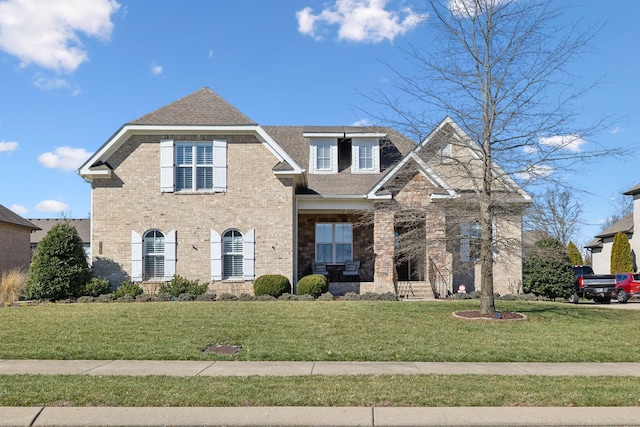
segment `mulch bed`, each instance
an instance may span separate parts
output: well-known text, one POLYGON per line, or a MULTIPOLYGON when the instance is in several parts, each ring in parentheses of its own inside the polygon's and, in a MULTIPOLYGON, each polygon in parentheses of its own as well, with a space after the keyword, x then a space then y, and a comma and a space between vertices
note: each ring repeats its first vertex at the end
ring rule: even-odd
POLYGON ((458 311, 453 313, 454 318, 455 317, 474 320, 494 320, 498 321, 505 320, 526 320, 527 318, 524 314, 516 312, 502 311, 497 311, 495 316, 488 314, 481 314, 479 310, 469 310, 467 311, 458 311))

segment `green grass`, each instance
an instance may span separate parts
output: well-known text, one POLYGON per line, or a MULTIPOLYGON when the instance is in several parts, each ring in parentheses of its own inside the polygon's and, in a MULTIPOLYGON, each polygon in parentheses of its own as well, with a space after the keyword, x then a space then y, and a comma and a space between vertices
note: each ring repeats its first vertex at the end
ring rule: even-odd
POLYGON ((93 304, 49 304, 34 306, 0 308, 0 359, 86 359, 233 360, 422 361, 484 362, 636 362, 640 339, 640 314, 636 312, 557 303, 497 301, 498 310, 523 312, 530 320, 503 322, 471 321, 452 317, 452 311, 479 308, 476 300, 443 302, 252 302, 93 304), (210 344, 238 344, 244 347, 234 356, 219 356, 201 351, 210 344))
POLYGON ((0 376, 0 406, 178 406, 182 407, 211 406, 494 406, 640 406, 640 383, 636 377, 510 377, 465 375, 457 376, 360 376, 325 377, 320 376, 219 378, 192 377, 186 378, 164 377, 110 377, 18 375, 14 376, 0 376))

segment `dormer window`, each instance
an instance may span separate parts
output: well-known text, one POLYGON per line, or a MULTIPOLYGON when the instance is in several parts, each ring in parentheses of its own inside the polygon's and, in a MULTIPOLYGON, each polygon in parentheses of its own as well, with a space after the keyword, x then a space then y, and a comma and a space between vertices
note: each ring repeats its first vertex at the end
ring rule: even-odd
POLYGON ((311 138, 310 145, 310 157, 309 161, 310 169, 310 173, 338 173, 338 138, 322 138, 311 138))
POLYGON ((379 140, 372 138, 352 138, 352 173, 379 173, 380 167, 380 159, 379 140))

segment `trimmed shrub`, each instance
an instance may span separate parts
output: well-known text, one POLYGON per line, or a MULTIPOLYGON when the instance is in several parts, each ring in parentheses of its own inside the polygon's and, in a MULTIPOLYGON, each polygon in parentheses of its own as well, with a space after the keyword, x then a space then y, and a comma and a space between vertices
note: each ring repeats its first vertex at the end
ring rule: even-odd
POLYGON ((113 293, 108 293, 110 294, 103 294, 98 296, 95 300, 95 302, 104 303, 110 303, 115 301, 115 298, 113 293))
POLYGON ((470 294, 466 293, 457 293, 455 294, 454 295, 454 299, 457 300, 462 300, 473 299, 473 298, 470 294))
POLYGON ((324 292, 326 293, 322 293, 317 299, 319 301, 333 301, 334 299, 333 294, 332 294, 329 292, 324 292))
POLYGON ((195 295, 191 293, 185 292, 186 293, 182 293, 177 297, 177 301, 194 301, 196 300, 196 296, 195 295))
POLYGON ((154 302, 156 299, 153 295, 144 293, 143 294, 137 295, 135 299, 137 303, 138 302, 154 302))
POLYGON ((252 295, 247 293, 241 293, 239 297, 238 298, 239 301, 255 301, 256 298, 252 295))
POLYGON ((168 293, 164 292, 163 292, 155 295, 155 300, 159 302, 166 302, 173 301, 173 296, 168 293))
POLYGON ((328 292, 329 284, 328 279, 324 275, 316 274, 308 275, 300 279, 297 285, 297 294, 300 295, 310 294, 317 298, 322 294, 328 292))
POLYGON ((136 302, 136 297, 130 294, 125 294, 124 296, 117 298, 116 302, 127 303, 131 303, 136 302))
POLYGON ((305 294, 303 295, 298 295, 298 301, 315 301, 315 297, 313 295, 309 294, 305 294))
POLYGON ((545 238, 537 241, 534 246, 529 252, 523 263, 523 291, 526 293, 533 293, 538 296, 544 296, 552 299, 559 298, 568 298, 574 291, 574 284, 575 278, 571 262, 564 247, 557 239, 551 238, 545 238))
POLYGON ((51 228, 38 245, 32 260, 25 288, 25 298, 30 299, 49 299, 56 300, 81 296, 87 283, 91 279, 91 274, 83 247, 83 243, 75 227, 66 221, 51 228))
POLYGON ((106 278, 97 277, 93 277, 86 285, 83 294, 85 296, 98 297, 99 295, 106 294, 111 292, 111 286, 109 282, 106 278))
POLYGON ((379 301, 380 299, 380 295, 376 293, 372 292, 367 292, 365 293, 360 295, 360 300, 369 301, 379 301))
POLYGON ((298 295, 295 294, 285 293, 278 297, 278 300, 285 301, 298 301, 298 295))
POLYGON ((218 301, 237 301, 238 299, 238 297, 236 295, 228 293, 223 293, 218 296, 218 301))
POLYGON ((354 292, 347 292, 346 294, 345 292, 344 299, 346 301, 356 301, 360 299, 360 295, 354 292))
POLYGON ((380 300, 385 301, 398 301, 397 295, 391 292, 388 292, 380 294, 380 300))
POLYGON ((634 272, 633 261, 630 245, 627 235, 619 231, 614 237, 611 250, 610 263, 610 273, 612 274, 630 272, 634 272))
POLYGON ((119 299, 127 295, 128 295, 134 298, 139 295, 143 293, 143 290, 138 284, 131 282, 126 281, 121 283, 119 287, 115 290, 114 294, 114 298, 119 299))
POLYGON ((207 292, 203 294, 197 296, 196 300, 199 301, 215 301, 216 299, 216 293, 211 292, 207 292))
POLYGON ((263 295, 270 295, 276 298, 285 293, 291 293, 291 285, 288 279, 282 275, 264 275, 255 279, 254 284, 254 293, 256 297, 263 295))
POLYGON ((274 296, 266 294, 264 294, 256 297, 256 301, 275 301, 278 299, 274 297, 274 296))
POLYGON ((161 293, 168 293, 177 298, 180 294, 189 293, 197 296, 205 293, 208 288, 208 284, 204 284, 200 285, 198 280, 192 281, 184 278, 176 274, 170 282, 164 283, 160 286, 159 291, 161 293))
POLYGON ((96 300, 95 297, 91 296, 81 296, 75 301, 78 303, 91 303, 95 301, 96 300))
POLYGON ((579 250, 575 244, 571 241, 570 241, 567 247, 567 254, 573 266, 574 265, 583 265, 583 261, 582 256, 579 250))

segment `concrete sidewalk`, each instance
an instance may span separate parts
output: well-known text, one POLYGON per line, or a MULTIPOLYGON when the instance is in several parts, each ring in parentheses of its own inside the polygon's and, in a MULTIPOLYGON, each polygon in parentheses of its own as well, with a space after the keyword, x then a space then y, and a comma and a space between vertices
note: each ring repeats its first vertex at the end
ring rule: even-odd
POLYGON ((287 362, 251 361, 153 361, 131 360, 0 360, 0 375, 28 374, 75 375, 114 375, 137 376, 157 375, 176 376, 252 376, 347 375, 459 375, 467 374, 484 375, 531 375, 554 376, 640 376, 640 363, 536 363, 514 362, 501 363, 455 362, 287 362))
POLYGON ((484 407, 430 408, 330 407, 299 407, 185 408, 140 408, 70 407, 0 408, 0 426, 124 426, 128 427, 149 426, 383 426, 582 426, 640 426, 640 407, 593 408, 575 408, 484 407))
MULTIPOLYGON (((189 408, 185 407, 140 408, 127 407, 0 407, 0 427, 15 426, 233 426, 523 426, 640 426, 640 407, 570 407, 564 408, 508 407, 234 407, 189 408)), ((43 360, 0 360, 0 375, 32 374, 59 375, 163 375, 188 377, 199 376, 229 376, 358 375, 458 375, 465 374, 488 375, 599 376, 640 376, 640 363, 462 363, 440 362, 267 362, 203 361, 43 360)))

